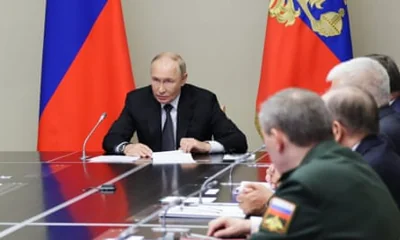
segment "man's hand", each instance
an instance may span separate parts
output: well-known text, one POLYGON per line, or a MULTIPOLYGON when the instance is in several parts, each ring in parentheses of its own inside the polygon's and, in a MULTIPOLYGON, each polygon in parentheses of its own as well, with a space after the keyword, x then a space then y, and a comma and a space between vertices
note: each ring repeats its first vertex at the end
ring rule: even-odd
POLYGON ((182 138, 180 142, 180 147, 179 149, 187 153, 192 152, 205 153, 209 153, 211 148, 211 145, 207 142, 201 142, 193 138, 182 138))
POLYGON ((245 214, 249 214, 261 216, 264 213, 266 205, 268 201, 273 194, 273 192, 260 183, 247 183, 237 197, 237 200, 241 209, 242 209, 245 214))
POLYGON ((273 164, 271 164, 269 168, 266 171, 266 179, 265 177, 266 182, 270 183, 273 189, 276 189, 278 185, 279 182, 278 182, 281 176, 282 175, 278 172, 273 164))
POLYGON ((137 156, 143 158, 147 158, 152 156, 152 150, 147 146, 143 144, 139 143, 135 144, 129 144, 125 147, 124 152, 125 155, 130 156, 137 156))
POLYGON ((251 221, 249 220, 240 219, 224 217, 222 217, 213 220, 209 222, 209 228, 207 234, 208 236, 219 237, 217 238, 224 237, 235 237, 250 234, 251 232, 251 221))

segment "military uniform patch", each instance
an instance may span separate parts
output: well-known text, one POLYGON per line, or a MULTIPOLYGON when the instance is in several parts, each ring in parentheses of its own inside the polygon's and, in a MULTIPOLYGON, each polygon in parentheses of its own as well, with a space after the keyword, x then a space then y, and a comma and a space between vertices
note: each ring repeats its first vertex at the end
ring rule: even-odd
POLYGON ((274 197, 270 200, 268 208, 265 213, 261 225, 261 227, 271 232, 275 232, 283 234, 287 232, 294 213, 296 208, 296 205, 286 200, 276 197, 274 197))

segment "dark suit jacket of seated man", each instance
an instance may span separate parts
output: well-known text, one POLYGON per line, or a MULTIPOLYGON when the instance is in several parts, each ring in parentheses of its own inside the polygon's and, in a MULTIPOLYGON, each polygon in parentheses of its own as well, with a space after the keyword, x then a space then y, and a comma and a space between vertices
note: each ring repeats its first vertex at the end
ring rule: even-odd
MULTIPOLYGON (((245 136, 220 108, 216 95, 207 90, 199 88, 189 84, 185 84, 181 89, 181 93, 179 97, 177 119, 176 146, 179 146, 180 139, 186 137, 194 138, 200 141, 204 141, 211 140, 213 135, 215 141, 219 142, 224 148, 226 152, 243 152, 247 151, 247 142, 245 136)), ((147 86, 130 92, 127 96, 125 106, 120 116, 114 123, 107 134, 104 139, 103 146, 105 151, 111 153, 115 152, 115 147, 125 141, 129 142, 134 132, 137 132, 139 142, 148 146, 154 151, 161 151, 161 114, 162 109, 160 104, 153 95, 151 87, 147 86)))
POLYGON ((388 105, 379 108, 379 119, 380 133, 388 138, 397 154, 399 154, 400 156, 400 113, 396 112, 388 105))
POLYGON ((400 210, 400 185, 398 179, 400 175, 400 158, 393 149, 391 144, 384 137, 371 134, 364 138, 356 148, 356 152, 360 153, 363 157, 375 171, 376 171, 388 188, 398 207, 400 210))

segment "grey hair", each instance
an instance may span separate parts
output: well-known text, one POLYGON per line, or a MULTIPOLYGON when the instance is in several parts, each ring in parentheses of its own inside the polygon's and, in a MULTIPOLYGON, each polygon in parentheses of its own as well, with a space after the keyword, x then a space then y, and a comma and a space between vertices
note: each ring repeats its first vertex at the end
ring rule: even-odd
POLYGON ((390 81, 389 76, 385 68, 377 61, 368 57, 358 57, 360 58, 355 58, 337 65, 328 73, 327 77, 327 81, 332 81, 334 86, 344 86, 352 85, 360 88, 370 93, 374 98, 379 107, 383 106, 388 104, 390 99, 390 81))
POLYGON ((285 133, 293 144, 301 147, 305 147, 325 140, 329 140, 333 139, 333 135, 331 126, 332 122, 331 116, 320 96, 313 92, 308 90, 296 88, 289 88, 279 92, 271 97, 265 102, 262 105, 259 117, 261 126, 266 134, 270 134, 272 128, 278 129, 285 133))
POLYGON ((339 122, 348 130, 350 134, 358 133, 365 134, 377 134, 379 131, 379 118, 378 107, 372 95, 362 89, 352 86, 346 86, 333 89, 324 94, 323 99, 334 120, 339 122))
POLYGON ((187 73, 186 63, 185 62, 181 56, 179 54, 171 52, 162 52, 157 55, 152 59, 151 64, 157 60, 163 58, 163 57, 167 57, 174 61, 178 63, 178 69, 181 75, 182 76, 187 73))

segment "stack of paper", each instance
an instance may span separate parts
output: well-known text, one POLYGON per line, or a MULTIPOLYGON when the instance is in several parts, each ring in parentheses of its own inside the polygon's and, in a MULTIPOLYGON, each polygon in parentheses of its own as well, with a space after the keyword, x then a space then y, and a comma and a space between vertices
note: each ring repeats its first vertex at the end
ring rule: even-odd
POLYGON ((189 153, 185 153, 181 150, 177 150, 175 151, 153 152, 152 157, 153 164, 189 164, 196 163, 193 159, 191 154, 189 153))
MULTIPOLYGON (((212 219, 223 216, 232 217, 244 218, 245 216, 244 212, 239 208, 238 204, 232 203, 211 203, 209 204, 195 204, 187 206, 182 205, 178 206, 171 207, 166 213, 166 217, 177 218, 193 218, 212 219)), ((164 211, 160 211, 160 216, 164 216, 164 211)))

